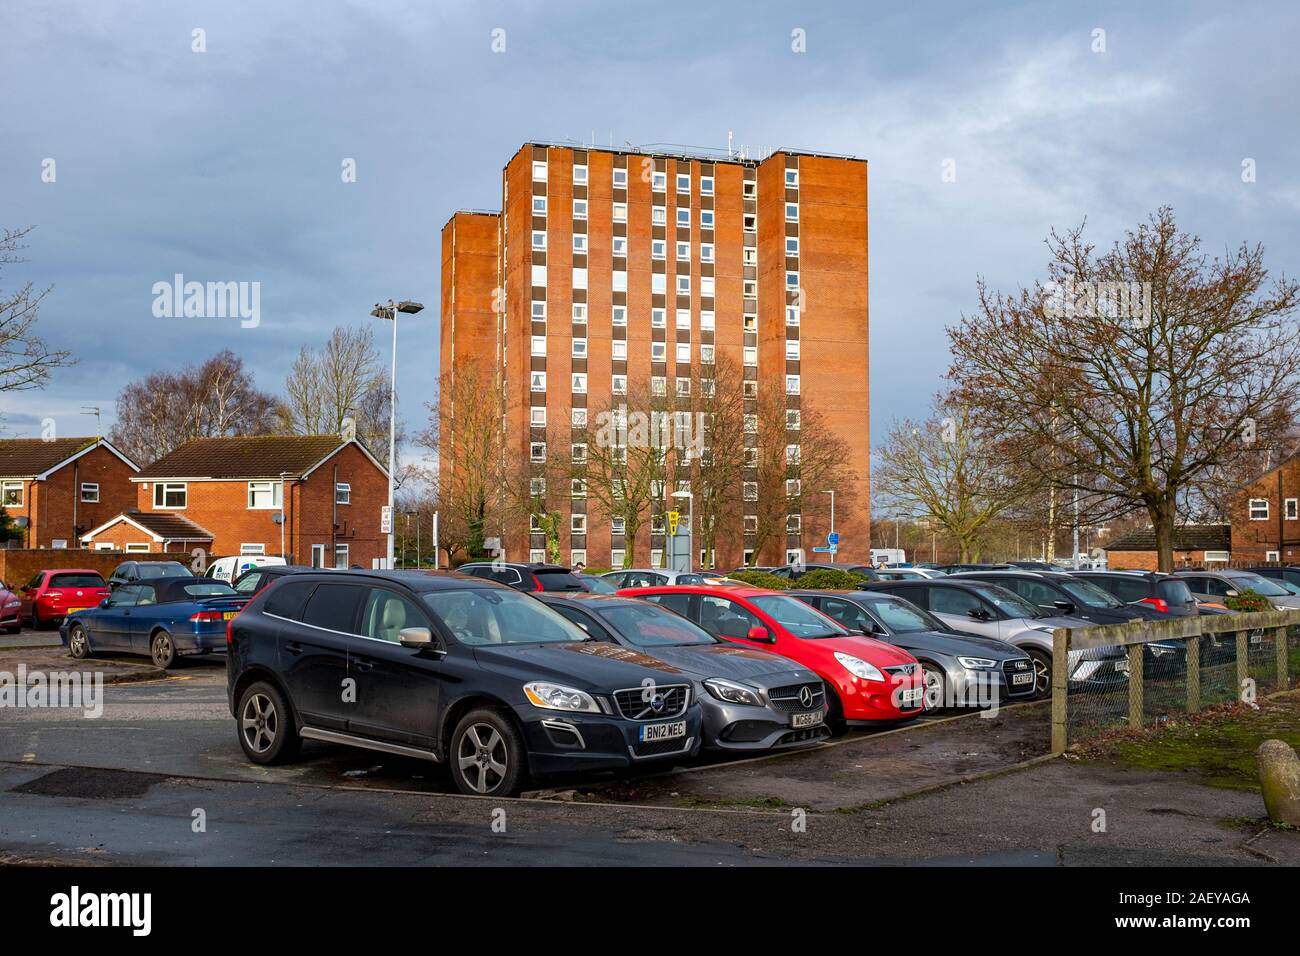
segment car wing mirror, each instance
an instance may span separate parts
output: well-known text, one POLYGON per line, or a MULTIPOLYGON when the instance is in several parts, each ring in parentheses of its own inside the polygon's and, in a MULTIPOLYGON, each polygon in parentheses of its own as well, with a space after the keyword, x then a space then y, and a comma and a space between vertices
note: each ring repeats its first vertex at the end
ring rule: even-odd
POLYGON ((1076 606, 1071 602, 1063 600, 1060 600, 1053 602, 1053 606, 1057 609, 1066 614, 1072 613, 1076 610, 1076 606))
POLYGON ((1239 596, 1239 592, 1234 589, 1228 589, 1225 594, 1226 597, 1235 597, 1239 596))
POLYGON ((424 648, 431 646, 433 642, 432 633, 428 627, 407 627, 399 630, 399 642, 403 647, 424 648))
POLYGON ((101 608, 107 608, 110 604, 110 598, 105 598, 97 605, 101 608))
POLYGON ((989 616, 987 611, 981 608, 973 608, 968 611, 968 616, 973 619, 982 621, 987 620, 989 616))
POLYGON ((747 634, 747 639, 754 642, 775 643, 775 639, 772 636, 768 628, 760 626, 756 626, 748 629, 747 634))

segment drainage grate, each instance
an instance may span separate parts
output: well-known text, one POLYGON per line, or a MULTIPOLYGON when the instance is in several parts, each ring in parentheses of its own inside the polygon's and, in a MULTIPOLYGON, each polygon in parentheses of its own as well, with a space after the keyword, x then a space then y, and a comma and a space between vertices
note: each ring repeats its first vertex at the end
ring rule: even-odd
POLYGON ((44 796, 92 799, 112 799, 141 796, 153 786, 167 779, 164 775, 104 769, 82 768, 65 768, 53 771, 35 779, 11 788, 9 792, 44 796))

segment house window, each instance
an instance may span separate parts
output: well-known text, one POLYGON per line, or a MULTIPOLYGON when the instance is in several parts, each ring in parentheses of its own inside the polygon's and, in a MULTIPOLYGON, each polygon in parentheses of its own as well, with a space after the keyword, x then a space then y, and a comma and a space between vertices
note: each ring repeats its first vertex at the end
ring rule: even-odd
POLYGON ((625 188, 627 185, 627 172, 626 168, 614 168, 612 171, 612 185, 617 188, 625 188))
POLYGON ((547 283, 547 270, 545 265, 531 265, 531 284, 536 287, 544 287, 547 283))
POLYGON ((265 481, 249 481, 247 485, 247 508, 252 509, 272 509, 281 507, 281 482, 265 481))
POLYGON ((659 397, 666 396, 666 378, 662 376, 653 376, 651 379, 651 385, 652 395, 659 397))
POLYGON ((580 233, 575 233, 572 238, 573 251, 576 253, 587 253, 587 238, 586 234, 580 233))
POLYGON ((579 478, 571 479, 571 498, 585 498, 587 495, 587 483, 585 479, 579 478))
POLYGON ((702 364, 710 365, 715 363, 715 347, 712 345, 700 345, 700 360, 702 364))
POLYGON ((714 177, 710 176, 701 176, 700 181, 700 191, 702 195, 714 195, 714 177))
POLYGON ((612 375, 611 390, 614 395, 627 395, 627 377, 624 375, 612 375))
POLYGON ((678 208, 676 211, 676 223, 679 228, 689 228, 690 222, 690 208, 678 208))
POLYGON ((545 442, 532 442, 530 445, 530 460, 535 463, 545 462, 546 458, 546 447, 545 442))
POLYGON ((798 514, 787 515, 786 532, 790 534, 796 534, 800 533, 801 525, 801 516, 798 514))
POLYGON ((689 309, 680 309, 676 311, 676 328, 680 330, 689 330, 692 324, 691 317, 691 313, 689 309))
POLYGON ((652 328, 666 328, 666 310, 662 308, 652 308, 651 313, 651 324, 652 328))
POLYGON ((148 553, 150 549, 150 545, 146 542, 135 543, 135 542, 125 544, 125 551, 129 553, 148 553))
POLYGON ((676 380, 676 393, 678 397, 689 397, 691 389, 691 382, 690 378, 684 377, 678 377, 676 380))
POLYGON ((801 483, 800 479, 787 479, 785 483, 785 492, 787 497, 799 497, 801 493, 801 483))
POLYGON ((796 409, 786 409, 786 427, 790 430, 799 430, 801 426, 800 410, 796 409))
POLYGON ((0 483, 0 504, 6 507, 21 507, 24 502, 24 488, 22 480, 7 480, 0 483))
POLYGON ((532 563, 542 563, 546 561, 546 553, 544 549, 530 549, 529 554, 529 561, 532 563))
POLYGON ((715 215, 713 210, 708 210, 702 209, 700 212, 700 225, 702 229, 713 229, 715 220, 715 215))
POLYGON ((571 427, 578 429, 582 429, 586 427, 587 423, 587 410, 584 408, 575 408, 571 410, 571 427))
POLYGON ((1300 515, 1298 511, 1296 498, 1285 499, 1285 510, 1284 512, 1286 520, 1296 520, 1300 515))
POLYGON ((575 464, 584 464, 587 460, 587 445, 584 443, 574 443, 571 447, 571 461, 575 464))
POLYGON ((536 497, 543 496, 546 491, 545 479, 538 477, 530 478, 529 485, 530 495, 536 497))
POLYGON ((611 518, 611 534, 625 534, 625 518, 621 516, 615 516, 611 518))
POLYGON ((662 192, 666 190, 666 173, 657 171, 652 173, 651 183, 653 192, 662 192))
POLYGON ((612 290, 615 292, 626 292, 627 288, 627 272, 623 270, 618 270, 613 272, 612 277, 612 290))
POLYGON ((799 255, 799 241, 797 237, 787 237, 785 241, 786 254, 787 256, 796 257, 799 255))
POLYGON ((585 358, 587 355, 587 340, 584 338, 574 338, 572 341, 572 357, 577 358, 585 358))
POLYGON ((544 161, 534 161, 532 165, 532 177, 534 181, 546 182, 547 178, 547 163, 544 161))
POLYGON ((613 568, 620 568, 623 566, 625 559, 625 550, 621 549, 611 549, 610 556, 610 563, 613 568))
POLYGON ((165 483, 159 482, 154 484, 154 508, 167 508, 184 509, 187 505, 187 485, 183 483, 165 483))
POLYGON ((337 544, 335 547, 335 567, 338 569, 347 569, 349 565, 350 547, 348 544, 337 544))
POLYGON ((574 549, 570 551, 571 562, 570 567, 575 567, 580 564, 585 566, 587 561, 587 551, 584 549, 574 549))
POLYGON ((612 254, 616 257, 625 257, 627 254, 627 239, 624 237, 612 237, 612 254))
POLYGON ((627 340, 611 340, 611 355, 613 360, 625 360, 627 357, 627 340))
POLYGON ((546 318, 546 303, 543 301, 533 301, 531 304, 531 319, 545 322, 546 318))
POLYGON ((265 555, 266 551, 266 547, 264 543, 240 543, 240 555, 265 555))
POLYGON ((691 359, 689 342, 680 342, 676 344, 676 362, 679 364, 689 364, 691 359))
POLYGON ((80 487, 80 500, 84 503, 99 503, 99 483, 82 483, 80 487))
POLYGON ((743 482, 743 496, 744 500, 751 501, 757 500, 758 496, 758 487, 756 482, 743 482))
POLYGON ((577 220, 585 220, 587 217, 587 200, 583 199, 575 199, 573 202, 573 218, 577 220))
POLYGON ((800 445, 796 444, 791 444, 786 446, 786 460, 787 464, 796 465, 800 463, 801 457, 800 445))
POLYGON ((786 395, 800 395, 800 377, 797 375, 788 375, 786 378, 786 395))
POLYGON ((743 225, 743 230, 746 232, 752 233, 756 232, 757 220, 756 214, 745 214, 742 219, 743 225))
POLYGON ((545 196, 533 196, 532 209, 534 215, 543 216, 547 215, 547 200, 545 196))
POLYGON ((799 289, 799 276, 798 272, 792 271, 786 271, 786 288, 791 291, 799 289))
POLYGON ((715 328, 715 313, 712 311, 700 311, 699 324, 701 331, 713 331, 715 328))
POLYGON ((1266 551, 1266 555, 1265 560, 1271 562, 1279 561, 1280 558, 1279 551, 1274 550, 1272 551, 1266 551))
POLYGON ((786 221, 793 222, 797 222, 799 218, 799 208, 797 203, 785 203, 785 215, 786 221))
POLYGON ((546 249, 547 241, 547 233, 544 231, 532 231, 532 249, 541 251, 546 249))
POLYGON ((611 322, 613 326, 627 326, 627 311, 626 306, 613 306, 611 322))
POLYGON ((541 522, 541 515, 532 512, 529 516, 529 529, 530 533, 543 533, 544 531, 541 522))
POLYGON ((678 193, 689 193, 691 188, 691 178, 689 174, 682 174, 678 173, 676 177, 676 185, 678 193))
POLYGON ((572 381, 571 390, 573 393, 584 394, 587 392, 587 379, 585 374, 575 372, 572 376, 572 381))
POLYGON ((691 288, 691 277, 688 274, 676 276, 676 290, 678 295, 689 295, 691 288))
POLYGON ((709 298, 713 297, 715 293, 715 281, 714 277, 708 276, 702 276, 700 280, 700 292, 702 297, 709 298))
POLYGON ((627 219, 627 205, 624 203, 614 203, 612 207, 612 221, 618 223, 626 223, 627 219))
POLYGON ((585 303, 575 303, 572 307, 572 321, 576 324, 585 324, 587 321, 587 307, 585 303))
POLYGON ((311 547, 311 567, 318 568, 324 566, 325 544, 313 544, 311 547))
POLYGON ((666 293, 666 275, 659 273, 654 273, 652 276, 652 293, 658 294, 662 294, 666 293))
POLYGON ((651 342, 651 352, 652 362, 661 362, 666 361, 666 343, 660 342, 651 342))
POLYGON ((651 557, 651 567, 657 568, 661 566, 663 561, 663 549, 652 549, 650 553, 651 557))
POLYGON ((786 311, 786 324, 789 326, 798 326, 800 321, 798 306, 787 306, 786 311))
POLYGON ((660 206, 652 206, 652 224, 657 225, 666 225, 666 207, 660 206))
POLYGON ((787 168, 785 171, 785 185, 789 188, 798 188, 798 172, 797 168, 787 168))
POLYGON ((587 526, 586 521, 587 516, 584 514, 573 514, 571 517, 571 533, 578 534, 585 534, 587 526))
MULTIPOLYGON (((757 525, 758 519, 756 515, 745 515, 743 519, 743 533, 748 534, 756 534, 757 530, 757 525)), ((745 560, 748 561, 748 552, 745 560)))
POLYGON ((530 389, 534 392, 546 392, 546 373, 543 371, 535 371, 531 373, 530 381, 531 383, 530 389))
POLYGON ((1269 501, 1266 499, 1249 499, 1249 516, 1250 520, 1268 520, 1269 516, 1269 501))
POLYGON ((665 516, 662 514, 655 514, 651 516, 651 534, 663 534, 665 530, 665 516))
POLYGON ((700 247, 700 258, 703 263, 712 263, 714 260, 714 244, 710 243, 702 243, 700 247))
POLYGON ((576 267, 572 269, 572 288, 584 290, 588 288, 588 269, 576 267))
POLYGON ((797 361, 800 357, 800 344, 799 340, 787 340, 786 345, 786 360, 797 361))
POLYGON ((742 349, 743 365, 751 367, 756 366, 758 359, 758 352, 757 347, 751 346, 747 346, 742 349))
POLYGON ((530 424, 535 427, 545 427, 547 419, 547 409, 543 406, 535 406, 530 408, 530 424))
POLYGON ((531 337, 531 355, 536 356, 545 357, 547 353, 547 341, 546 336, 536 335, 531 337))
POLYGON ((676 242, 676 258, 680 261, 689 261, 691 256, 691 244, 688 242, 676 242))
POLYGON ((588 167, 585 165, 575 165, 573 168, 573 180, 574 184, 583 185, 587 184, 588 180, 588 167))

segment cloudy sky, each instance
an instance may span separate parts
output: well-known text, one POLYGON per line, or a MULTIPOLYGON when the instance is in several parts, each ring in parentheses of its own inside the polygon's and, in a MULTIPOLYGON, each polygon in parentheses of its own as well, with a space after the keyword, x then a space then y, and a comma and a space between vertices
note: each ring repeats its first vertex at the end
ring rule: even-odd
POLYGON ((54 285, 40 321, 44 336, 81 357, 41 391, 0 396, 0 434, 38 434, 42 418, 53 417, 61 434, 94 432, 81 407, 101 405, 108 428, 121 384, 154 370, 200 360, 225 347, 245 357, 263 388, 278 390, 295 352, 341 323, 368 323, 372 303, 392 296, 419 299, 431 308, 403 326, 398 378, 406 422, 418 426, 437 376, 438 232, 454 209, 498 206, 501 166, 528 139, 725 147, 728 130, 755 155, 782 146, 855 154, 870 161, 872 419, 878 436, 894 417, 922 415, 947 363, 944 327, 973 305, 976 277, 1007 288, 1042 275, 1046 231, 1088 218, 1093 239, 1104 244, 1166 202, 1213 252, 1246 240, 1265 243, 1273 270, 1294 273, 1300 246, 1300 138, 1295 119, 1300 8, 1291 3, 765 3, 409 2, 6 0, 0 7, 0 61, 5 64, 0 132, 0 225, 36 225, 25 264, 5 270, 0 285, 54 285), (248 329, 231 319, 156 318, 151 287, 177 273, 193 280, 261 283, 261 323, 248 329), (346 158, 356 160, 356 183, 341 181, 346 158), (207 52, 192 51, 195 29, 204 30, 207 52), (794 30, 804 30, 806 53, 791 49, 794 30), (1242 163, 1253 159, 1257 181, 1243 182, 1242 163), (504 30, 505 52, 491 49, 497 29, 504 30), (940 176, 951 158, 957 181, 940 176), (52 158, 56 181, 42 181, 52 158))

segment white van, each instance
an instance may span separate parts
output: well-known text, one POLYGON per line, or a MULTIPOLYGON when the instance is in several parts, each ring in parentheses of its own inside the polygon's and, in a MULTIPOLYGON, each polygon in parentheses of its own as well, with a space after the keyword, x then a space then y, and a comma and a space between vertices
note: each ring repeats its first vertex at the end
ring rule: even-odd
POLYGON ((214 560, 208 567, 205 576, 230 584, 246 571, 254 567, 273 566, 282 566, 287 563, 282 556, 254 555, 240 555, 219 558, 214 560))

